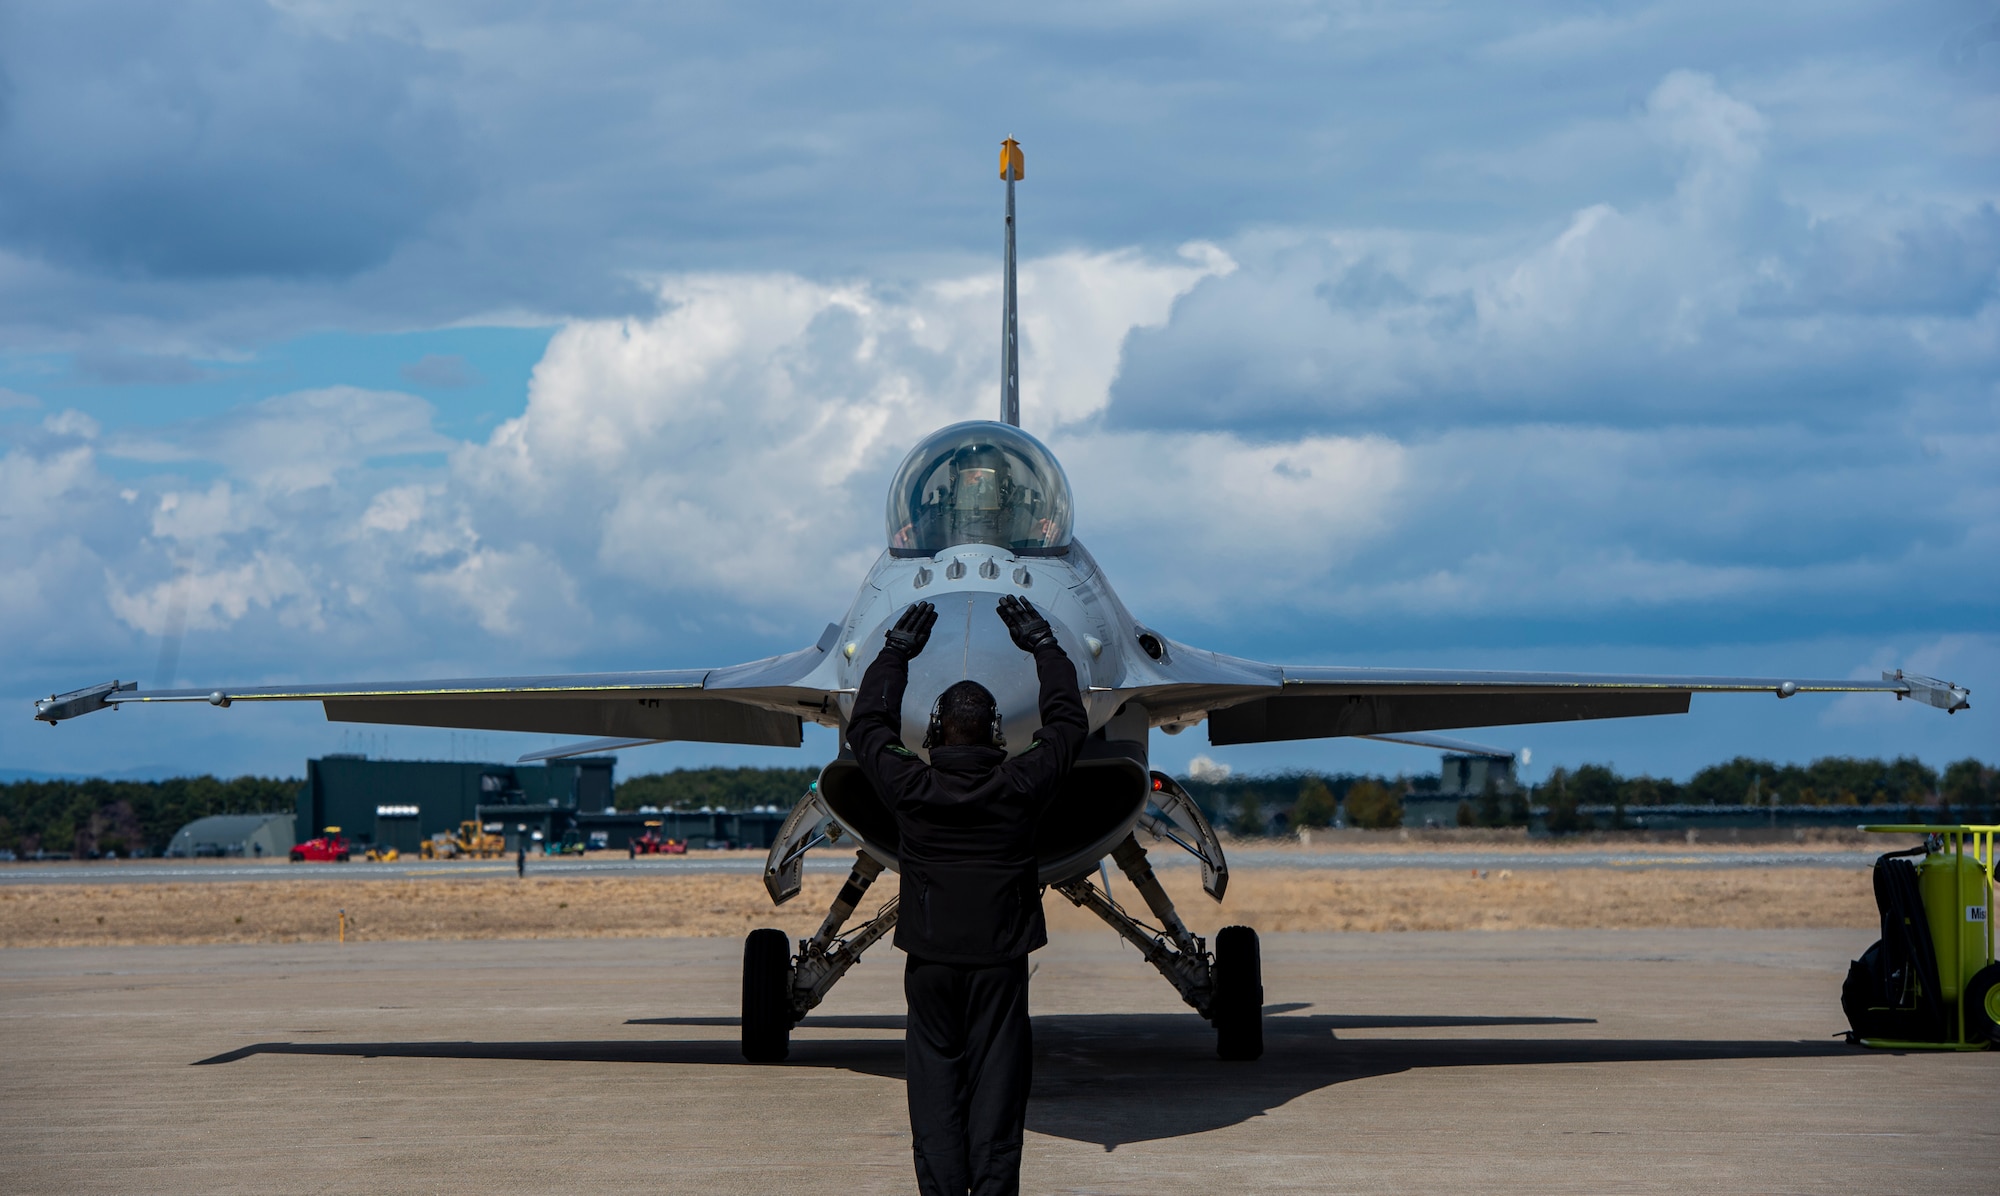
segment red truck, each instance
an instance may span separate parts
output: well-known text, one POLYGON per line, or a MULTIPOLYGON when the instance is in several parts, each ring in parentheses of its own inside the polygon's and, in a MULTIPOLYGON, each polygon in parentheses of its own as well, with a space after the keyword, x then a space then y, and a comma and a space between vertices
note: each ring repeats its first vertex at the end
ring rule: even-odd
POLYGON ((327 827, 324 835, 293 847, 290 852, 290 862, 348 862, 350 855, 350 846, 338 827, 327 827))
POLYGON ((646 825, 648 829, 640 836, 631 840, 628 847, 628 857, 633 858, 640 854, 686 854, 687 847, 685 841, 662 837, 656 828, 664 824, 660 822, 648 821, 646 825))

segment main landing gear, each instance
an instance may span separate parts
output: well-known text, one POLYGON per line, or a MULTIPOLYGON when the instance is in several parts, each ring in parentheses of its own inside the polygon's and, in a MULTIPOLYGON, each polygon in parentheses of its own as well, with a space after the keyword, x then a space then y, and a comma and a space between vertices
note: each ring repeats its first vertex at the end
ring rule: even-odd
MULTIPOLYGON (((1087 874, 1053 885, 1065 898, 1097 915, 1135 947, 1216 1030, 1218 1058, 1237 1061, 1256 1060, 1263 1052, 1261 954, 1256 930, 1239 925, 1218 931, 1213 951, 1184 924, 1154 873, 1137 833, 1180 846, 1198 858, 1204 891, 1219 903, 1227 886, 1227 865, 1215 833, 1190 797, 1169 777, 1153 772, 1151 796, 1134 833, 1114 847, 1111 858, 1139 892, 1159 927, 1150 926, 1131 915, 1087 874)), ((750 1062, 780 1062, 788 1056, 790 1032, 870 947, 893 931, 898 911, 894 897, 851 933, 842 931, 885 866, 863 849, 816 934, 799 942, 796 956, 784 931, 757 929, 746 938, 742 999, 742 1053, 750 1062)), ((815 784, 788 817, 766 862, 765 884, 776 905, 801 892, 803 859, 814 846, 838 843, 845 833, 827 810, 815 784)))
MULTIPOLYGON (((1263 1054, 1261 955, 1257 931, 1245 926, 1228 926, 1218 931, 1213 954, 1201 937, 1194 935, 1180 918, 1135 837, 1127 837, 1111 856, 1141 895, 1162 928, 1151 927, 1131 915, 1087 876, 1055 886, 1067 899, 1097 915, 1135 947, 1217 1031, 1217 1057, 1231 1061, 1252 1061, 1263 1054)), ((1219 888, 1211 893, 1219 899, 1219 888)))

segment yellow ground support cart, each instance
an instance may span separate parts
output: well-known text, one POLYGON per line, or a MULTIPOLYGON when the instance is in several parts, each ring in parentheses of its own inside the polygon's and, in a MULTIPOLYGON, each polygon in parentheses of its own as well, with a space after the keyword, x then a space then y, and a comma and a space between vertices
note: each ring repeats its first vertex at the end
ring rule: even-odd
POLYGON ((1851 1024, 1850 1040, 1875 1048, 1983 1050, 2000 1040, 2000 965, 1995 965, 1995 841, 2000 825, 1870 825, 1864 832, 1925 835, 1923 846, 1880 856, 1873 867, 1874 888, 1881 916, 1882 938, 1851 965, 1841 1002, 1851 1024))

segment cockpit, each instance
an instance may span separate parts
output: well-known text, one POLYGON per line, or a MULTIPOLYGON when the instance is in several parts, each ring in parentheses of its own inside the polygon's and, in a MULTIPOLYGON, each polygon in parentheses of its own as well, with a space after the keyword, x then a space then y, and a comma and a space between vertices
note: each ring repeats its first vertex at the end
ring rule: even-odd
POLYGON ((929 556, 961 544, 984 544, 1004 548, 1018 555, 1056 555, 1066 550, 1071 538, 1071 502, 1068 480, 1055 456, 1030 435, 1007 423, 971 421, 942 428, 918 445, 900 466, 886 504, 890 550, 896 556, 929 556))

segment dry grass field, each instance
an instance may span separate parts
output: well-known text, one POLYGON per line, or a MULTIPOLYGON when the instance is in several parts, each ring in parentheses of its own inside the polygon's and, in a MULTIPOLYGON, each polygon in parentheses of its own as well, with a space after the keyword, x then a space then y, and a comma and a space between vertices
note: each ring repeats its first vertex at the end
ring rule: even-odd
MULTIPOLYGON (((813 931, 841 881, 835 875, 810 875, 801 896, 774 910, 756 877, 721 875, 590 878, 531 877, 524 880, 443 878, 339 884, 317 881, 13 886, 0 891, 0 947, 329 941, 337 936, 339 911, 346 910, 349 942, 468 939, 734 937, 760 926, 779 926, 797 938, 813 931)), ((1868 928, 1877 918, 1865 868, 1521 869, 1487 874, 1429 869, 1333 870, 1268 867, 1235 873, 1223 907, 1201 895, 1192 868, 1161 872, 1185 918, 1201 934, 1237 922, 1268 931, 1346 931, 1679 928, 1787 929, 1868 928)), ((1086 928, 1100 925, 1051 891, 1045 904, 1052 927, 1086 928)), ((1113 895, 1136 910, 1137 894, 1118 877, 1113 895)), ((864 914, 893 892, 890 879, 872 893, 864 914)))

